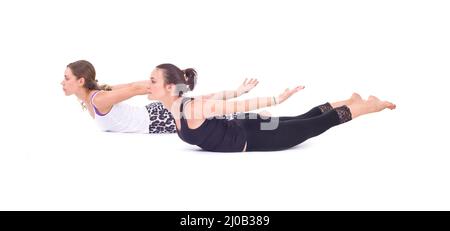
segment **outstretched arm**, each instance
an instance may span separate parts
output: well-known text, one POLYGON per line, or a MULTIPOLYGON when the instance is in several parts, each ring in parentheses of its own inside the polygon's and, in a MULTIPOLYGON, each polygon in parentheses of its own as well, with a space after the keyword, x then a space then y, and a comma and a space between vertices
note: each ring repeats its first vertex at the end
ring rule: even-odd
POLYGON ((113 85, 109 86, 113 89, 111 90, 116 90, 124 88, 131 88, 136 85, 142 85, 149 84, 148 80, 143 80, 145 81, 140 81, 129 83, 113 85))
POLYGON ((292 95, 305 88, 303 86, 299 86, 291 90, 287 89, 282 93, 278 96, 266 97, 259 97, 245 100, 233 101, 219 100, 215 100, 195 99, 187 103, 186 108, 186 116, 192 116, 187 119, 204 119, 216 116, 221 116, 239 112, 245 112, 276 105, 282 103, 292 95))
POLYGON ((253 79, 253 78, 249 80, 246 78, 242 84, 235 90, 223 91, 201 96, 195 98, 199 98, 211 100, 226 100, 238 97, 246 93, 247 93, 255 87, 259 83, 257 79, 253 79))
POLYGON ((128 99, 134 96, 140 95, 144 95, 148 93, 149 79, 144 81, 140 81, 127 84, 116 85, 111 91, 103 91, 99 92, 93 100, 93 102, 98 110, 103 113, 109 112, 111 110, 112 106, 118 103, 128 99))

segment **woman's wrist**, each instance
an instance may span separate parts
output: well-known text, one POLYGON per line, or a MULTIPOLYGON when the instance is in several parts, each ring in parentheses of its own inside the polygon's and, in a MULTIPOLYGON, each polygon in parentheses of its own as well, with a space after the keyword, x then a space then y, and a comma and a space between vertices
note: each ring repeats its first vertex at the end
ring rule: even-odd
POLYGON ((147 88, 148 87, 144 85, 143 82, 139 81, 140 82, 134 82, 130 84, 135 91, 139 93, 137 94, 146 94, 147 88))

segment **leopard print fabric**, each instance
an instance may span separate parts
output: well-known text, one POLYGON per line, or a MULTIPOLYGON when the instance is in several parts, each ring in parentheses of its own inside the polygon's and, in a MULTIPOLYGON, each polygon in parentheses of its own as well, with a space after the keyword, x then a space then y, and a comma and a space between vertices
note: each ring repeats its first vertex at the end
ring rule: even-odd
POLYGON ((172 115, 167 109, 163 107, 162 103, 158 102, 154 102, 147 105, 146 104, 146 108, 149 114, 150 118, 149 132, 150 134, 155 133, 155 134, 170 133, 176 133, 176 128, 175 121, 172 115))

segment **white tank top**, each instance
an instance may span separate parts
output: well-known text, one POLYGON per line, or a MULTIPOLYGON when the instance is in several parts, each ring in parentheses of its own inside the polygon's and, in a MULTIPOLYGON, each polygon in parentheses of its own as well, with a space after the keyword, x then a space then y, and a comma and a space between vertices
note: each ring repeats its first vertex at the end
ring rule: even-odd
POLYGON ((94 119, 100 128, 101 130, 109 132, 136 133, 144 133, 148 134, 149 132, 150 119, 148 111, 145 107, 139 107, 130 105, 122 102, 117 104, 113 105, 112 109, 106 114, 102 115, 97 109, 92 100, 99 91, 96 91, 91 97, 91 104, 94 110, 94 119))

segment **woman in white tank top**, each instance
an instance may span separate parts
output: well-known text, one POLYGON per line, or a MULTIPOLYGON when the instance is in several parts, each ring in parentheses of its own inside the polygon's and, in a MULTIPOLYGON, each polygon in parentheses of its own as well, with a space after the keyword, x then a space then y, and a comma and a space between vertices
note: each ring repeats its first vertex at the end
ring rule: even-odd
MULTIPOLYGON (((90 62, 84 60, 81 60, 68 64, 64 74, 64 79, 61 83, 66 96, 75 95, 82 102, 82 106, 87 109, 102 130, 101 131, 131 133, 176 133, 175 122, 171 113, 159 102, 150 103, 144 107, 140 107, 127 104, 122 102, 134 96, 149 94, 149 90, 150 80, 136 82, 112 86, 102 85, 98 85, 96 78, 96 74, 95 69, 90 62)), ((207 96, 211 99, 227 99, 237 97, 249 91, 258 84, 257 80, 252 79, 248 82, 247 79, 240 85, 237 90, 214 93, 207 96)))

